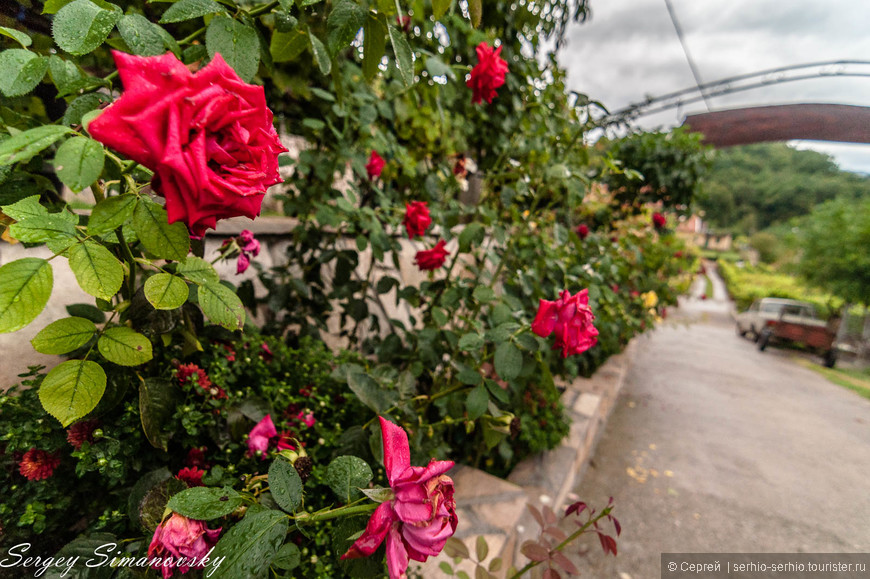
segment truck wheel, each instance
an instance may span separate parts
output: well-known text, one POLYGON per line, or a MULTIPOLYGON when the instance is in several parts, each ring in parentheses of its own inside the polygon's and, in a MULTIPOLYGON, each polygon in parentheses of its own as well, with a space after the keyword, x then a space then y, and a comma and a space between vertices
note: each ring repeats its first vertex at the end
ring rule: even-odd
POLYGON ((736 329, 738 336, 743 337, 745 337, 747 333, 747 330, 743 330, 738 322, 736 325, 736 329))
POLYGON ((768 345, 772 334, 768 331, 763 331, 758 338, 757 343, 758 341, 758 349, 763 352, 768 345))
POLYGON ((755 328, 753 324, 750 328, 750 333, 751 331, 753 342, 758 343, 760 338, 760 334, 755 328))
POLYGON ((837 358, 837 353, 835 349, 831 349, 825 354, 824 359, 824 366, 828 368, 834 368, 837 358))

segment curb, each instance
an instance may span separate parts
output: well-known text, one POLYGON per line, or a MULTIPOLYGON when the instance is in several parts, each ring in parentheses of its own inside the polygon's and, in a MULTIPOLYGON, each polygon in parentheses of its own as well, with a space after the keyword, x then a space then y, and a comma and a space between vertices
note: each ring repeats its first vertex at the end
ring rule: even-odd
MULTIPOLYGON (((635 355, 638 339, 633 339, 622 353, 610 357, 591 378, 580 378, 559 385, 565 387, 561 400, 571 421, 570 433, 557 448, 526 458, 516 466, 505 481, 472 467, 459 466, 450 474, 454 478, 457 516, 461 522, 455 536, 465 543, 471 553, 475 552, 474 542, 479 535, 487 540, 489 555, 481 562, 487 565, 494 558, 501 558, 504 569, 526 563, 526 559, 519 551, 523 543, 538 536, 538 525, 524 505, 548 506, 557 511, 566 505, 569 495, 582 479, 617 400, 635 355)), ((443 551, 438 557, 432 558, 419 568, 424 578, 444 575, 437 565, 447 561, 456 572, 463 571, 474 577, 475 565, 471 560, 455 564, 443 551)))

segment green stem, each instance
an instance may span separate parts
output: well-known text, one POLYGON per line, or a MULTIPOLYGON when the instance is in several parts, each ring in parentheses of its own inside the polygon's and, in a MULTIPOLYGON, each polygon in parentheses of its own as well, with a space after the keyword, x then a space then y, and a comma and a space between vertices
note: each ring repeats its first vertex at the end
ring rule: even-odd
POLYGON ((115 229, 115 234, 119 242, 123 258, 127 263, 129 268, 128 289, 128 294, 127 298, 131 300, 136 290, 136 269, 137 265, 131 250, 122 233, 122 228, 115 229))
POLYGON ((376 509, 380 503, 367 503, 362 505, 350 506, 345 506, 323 512, 313 513, 301 513, 293 517, 297 524, 309 524, 333 519, 345 516, 370 513, 376 509))
POLYGON ((442 295, 447 287, 447 282, 450 278, 450 275, 460 256, 461 252, 457 250, 457 253, 454 255, 452 260, 446 271, 444 283, 438 290, 433 298, 429 303, 423 313, 424 318, 428 316, 434 308, 439 302, 442 295))
POLYGON ((261 6, 250 11, 248 15, 252 17, 259 16, 259 15, 270 11, 279 5, 279 1, 273 1, 268 4, 261 6))
POLYGON ((179 45, 189 44, 190 43, 201 35, 206 32, 206 27, 201 27, 192 33, 188 36, 178 42, 179 45))

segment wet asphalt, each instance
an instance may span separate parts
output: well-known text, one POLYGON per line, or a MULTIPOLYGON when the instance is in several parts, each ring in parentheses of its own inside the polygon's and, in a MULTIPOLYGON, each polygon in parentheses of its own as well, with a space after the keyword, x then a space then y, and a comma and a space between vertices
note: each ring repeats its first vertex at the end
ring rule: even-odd
POLYGON ((661 552, 870 552, 870 401, 795 363, 790 353, 773 350, 759 352, 753 342, 736 335, 729 304, 718 278, 714 278, 716 295, 702 302, 703 282, 697 283, 692 294, 657 330, 642 337, 626 383, 576 496, 594 506, 603 506, 612 495, 623 531, 618 540, 618 556, 604 555, 596 536, 583 537, 571 557, 586 577, 659 578, 661 552))

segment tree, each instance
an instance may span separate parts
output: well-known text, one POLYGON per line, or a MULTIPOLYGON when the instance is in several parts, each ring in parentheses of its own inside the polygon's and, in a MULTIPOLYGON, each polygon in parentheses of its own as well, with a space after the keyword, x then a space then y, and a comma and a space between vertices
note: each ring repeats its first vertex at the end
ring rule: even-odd
POLYGON ((870 305, 870 253, 866 252, 870 244, 870 198, 857 203, 840 199, 817 206, 803 223, 800 229, 800 241, 802 252, 798 265, 799 272, 811 283, 838 295, 848 302, 870 305))

